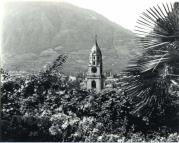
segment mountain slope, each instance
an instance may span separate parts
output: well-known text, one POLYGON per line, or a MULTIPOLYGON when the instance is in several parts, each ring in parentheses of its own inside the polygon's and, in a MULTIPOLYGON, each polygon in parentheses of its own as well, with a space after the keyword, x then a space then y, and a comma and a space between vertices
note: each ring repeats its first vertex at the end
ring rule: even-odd
POLYGON ((123 70, 130 59, 134 57, 134 54, 140 52, 140 50, 135 48, 135 44, 133 40, 134 36, 133 33, 114 23, 113 23, 104 17, 90 10, 83 9, 66 3, 44 2, 9 2, 5 5, 6 11, 6 15, 4 20, 2 49, 3 53, 3 67, 9 70, 16 70, 37 71, 41 69, 45 64, 49 63, 60 54, 64 53, 68 55, 68 60, 64 67, 64 72, 69 73, 73 73, 87 70, 88 60, 90 50, 94 43, 94 37, 96 33, 98 36, 98 42, 103 54, 104 70, 111 70, 117 72, 123 70))

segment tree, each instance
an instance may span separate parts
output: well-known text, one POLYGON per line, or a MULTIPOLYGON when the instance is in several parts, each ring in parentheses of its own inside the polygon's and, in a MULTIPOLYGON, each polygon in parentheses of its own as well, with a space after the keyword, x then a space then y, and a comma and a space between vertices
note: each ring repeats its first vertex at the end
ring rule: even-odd
MULTIPOLYGON (((29 140, 30 141, 37 140, 36 137, 40 138, 41 141, 51 139, 51 137, 48 131, 50 125, 50 121, 46 117, 42 116, 42 118, 39 116, 42 110, 46 111, 46 108, 51 108, 47 105, 51 105, 50 103, 48 104, 48 100, 53 101, 53 99, 57 98, 55 93, 52 93, 54 89, 54 85, 61 86, 61 80, 60 82, 61 76, 61 70, 65 62, 67 57, 63 55, 59 55, 56 60, 43 71, 36 75, 30 75, 25 77, 13 78, 3 70, 0 70, 4 78, 4 81, 1 87, 2 96, 1 99, 2 107, 1 120, 1 124, 3 124, 2 129, 3 130, 2 135, 2 140, 21 141, 25 141, 29 140), (45 136, 43 138, 40 136, 45 136), (46 91, 44 94, 44 90, 46 91)), ((56 104, 53 102, 54 106, 56 104)))
POLYGON ((127 96, 128 96, 128 100, 133 106, 131 113, 138 116, 142 116, 144 120, 148 121, 153 121, 157 122, 156 116, 161 117, 157 124, 159 125, 165 119, 164 117, 168 118, 171 113, 175 108, 173 101, 177 98, 171 94, 170 89, 172 83, 176 83, 175 81, 179 75, 179 3, 175 3, 174 5, 170 4, 163 5, 151 8, 142 13, 142 15, 138 21, 137 20, 138 25, 136 27, 137 38, 135 39, 139 42, 139 47, 143 48, 143 54, 130 62, 130 66, 124 71, 127 76, 124 81, 125 83, 123 87, 127 96))

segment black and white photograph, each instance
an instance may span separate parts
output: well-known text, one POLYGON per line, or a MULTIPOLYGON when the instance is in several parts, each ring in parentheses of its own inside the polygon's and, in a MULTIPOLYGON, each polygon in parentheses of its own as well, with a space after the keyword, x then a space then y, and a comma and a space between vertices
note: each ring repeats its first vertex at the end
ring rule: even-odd
POLYGON ((179 142, 179 0, 0 0, 0 84, 1 88, 0 93, 0 142, 179 142))

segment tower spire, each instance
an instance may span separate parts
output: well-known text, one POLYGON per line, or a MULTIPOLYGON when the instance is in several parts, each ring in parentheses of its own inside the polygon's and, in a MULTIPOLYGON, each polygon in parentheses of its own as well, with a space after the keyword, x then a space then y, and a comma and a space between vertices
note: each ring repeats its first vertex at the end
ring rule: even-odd
POLYGON ((95 42, 97 45, 97 34, 95 34, 95 42))
POLYGON ((100 49, 99 48, 97 38, 98 38, 96 33, 95 36, 95 42, 96 48, 100 49))

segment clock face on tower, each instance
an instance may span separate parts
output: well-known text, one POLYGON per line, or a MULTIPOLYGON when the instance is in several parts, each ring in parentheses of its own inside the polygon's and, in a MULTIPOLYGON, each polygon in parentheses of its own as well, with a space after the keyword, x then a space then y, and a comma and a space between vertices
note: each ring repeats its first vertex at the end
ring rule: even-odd
POLYGON ((92 67, 91 69, 92 73, 96 73, 97 72, 97 68, 96 67, 92 67))

